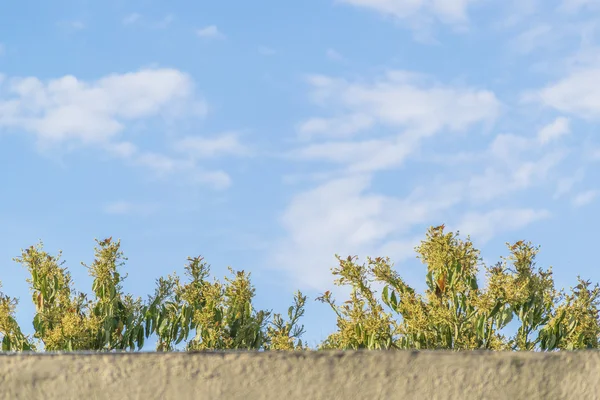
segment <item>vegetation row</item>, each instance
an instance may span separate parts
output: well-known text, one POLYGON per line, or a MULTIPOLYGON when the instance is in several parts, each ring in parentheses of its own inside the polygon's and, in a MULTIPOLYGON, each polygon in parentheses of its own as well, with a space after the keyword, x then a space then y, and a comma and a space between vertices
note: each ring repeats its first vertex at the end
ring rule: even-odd
POLYGON ((356 256, 336 257, 339 263, 332 271, 335 285, 351 287, 350 299, 341 305, 336 305, 329 290, 316 299, 330 306, 337 318, 337 330, 314 349, 302 342, 304 327, 299 324, 307 299, 300 291, 296 292, 286 318, 267 310, 256 310, 251 303, 256 293, 248 272, 231 270, 224 283, 209 280, 210 268, 200 256, 188 259, 185 282, 176 273, 157 279, 155 293, 143 301, 123 292, 122 283, 126 276, 121 274, 125 259, 119 241, 98 240, 93 263, 87 267, 93 280, 91 297, 74 289, 70 274, 58 255, 51 255, 44 251, 42 243, 25 249, 15 260, 29 271, 28 279, 36 311, 33 321, 34 335, 24 335, 15 317, 18 300, 0 292, 0 338, 3 351, 139 351, 151 335, 158 337, 156 351, 173 351, 183 342, 186 350, 219 350, 232 349, 263 350, 393 349, 418 349, 544 351, 599 348, 600 324, 598 312, 600 288, 578 277, 578 285, 568 291, 555 289, 551 269, 536 268, 535 259, 539 249, 528 242, 507 243, 509 255, 493 266, 484 265, 470 238, 460 239, 458 233, 444 233, 444 225, 428 229, 426 237, 415 249, 418 257, 426 266, 426 291, 421 295, 408 285, 393 268, 390 258, 369 258, 360 266, 356 256), (476 277, 481 266, 486 272, 485 287, 481 286, 476 277), (513 335, 506 335, 506 327, 512 321, 517 330, 513 335), (374 281, 383 288, 379 296, 372 287, 374 281))

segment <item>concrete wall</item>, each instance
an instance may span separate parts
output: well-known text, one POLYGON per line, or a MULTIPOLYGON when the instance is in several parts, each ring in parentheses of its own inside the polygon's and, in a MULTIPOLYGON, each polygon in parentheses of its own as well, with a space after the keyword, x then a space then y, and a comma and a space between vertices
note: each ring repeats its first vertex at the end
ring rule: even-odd
POLYGON ((376 351, 337 352, 277 352, 263 353, 227 352, 193 353, 31 354, 0 354, 0 399, 7 399, 226 399, 282 399, 286 400, 305 399, 530 399, 598 399, 600 391, 600 352, 557 353, 417 352, 384 352, 376 351))

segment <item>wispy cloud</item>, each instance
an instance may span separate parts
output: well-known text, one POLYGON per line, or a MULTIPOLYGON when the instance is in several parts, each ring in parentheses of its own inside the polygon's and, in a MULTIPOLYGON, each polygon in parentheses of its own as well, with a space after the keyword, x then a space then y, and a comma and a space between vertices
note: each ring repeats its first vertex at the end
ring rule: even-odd
POLYGON ((466 234, 471 234, 484 243, 503 233, 518 231, 531 224, 552 217, 548 209, 523 205, 505 206, 502 201, 533 189, 557 185, 559 167, 569 153, 559 142, 570 131, 569 118, 559 117, 528 136, 506 133, 490 136, 487 148, 456 153, 435 153, 437 157, 452 159, 452 167, 429 169, 438 161, 427 149, 431 137, 439 135, 440 139, 472 140, 471 131, 491 130, 504 108, 493 92, 465 85, 442 84, 425 75, 404 71, 390 71, 373 79, 341 79, 318 75, 310 76, 311 98, 325 113, 305 120, 296 126, 300 144, 288 153, 288 157, 305 162, 311 161, 328 162, 335 168, 329 175, 322 170, 315 187, 297 193, 284 211, 281 222, 287 234, 273 245, 270 263, 289 272, 294 279, 309 287, 324 290, 331 278, 329 269, 335 261, 331 254, 388 255, 402 259, 412 255, 415 227, 443 223, 466 234), (392 171, 399 174, 398 182, 404 182, 400 170, 413 167, 418 185, 407 187, 407 194, 394 196, 377 193, 372 182, 381 171, 392 171))
POLYGON ((199 165, 196 158, 192 157, 171 156, 166 154, 140 150, 134 145, 126 142, 124 143, 110 144, 104 147, 112 154, 123 159, 130 165, 143 168, 152 172, 154 177, 160 180, 172 182, 178 181, 187 185, 194 184, 208 185, 218 190, 226 189, 231 186, 232 182, 231 178, 227 172, 220 170, 208 170, 199 165))
POLYGON ((123 18, 122 23, 125 25, 130 25, 134 24, 140 20, 142 16, 140 14, 136 13, 132 13, 123 18))
POLYGON ((600 67, 596 67, 590 66, 590 67, 573 71, 566 77, 539 90, 529 91, 524 94, 523 99, 526 102, 538 102, 565 113, 569 113, 584 118, 596 119, 600 117, 600 67))
MULTIPOLYGON (((370 82, 356 82, 316 75, 309 77, 309 82, 312 87, 313 98, 317 104, 340 108, 345 111, 344 116, 360 114, 378 119, 378 125, 406 128, 427 135, 440 130, 460 131, 475 123, 485 121, 493 121, 500 111, 501 104, 493 93, 487 90, 464 88, 455 88, 439 84, 426 76, 405 71, 388 71, 385 75, 370 82)), ((332 135, 336 132, 322 132, 332 135)))
POLYGON ((595 0, 562 0, 562 3, 560 9, 567 12, 571 13, 575 13, 586 9, 599 8, 599 3, 595 0))
POLYGON ((239 143, 235 134, 231 133, 212 139, 193 137, 179 139, 172 145, 179 154, 172 156, 141 149, 133 142, 121 138, 130 123, 159 115, 167 119, 185 117, 204 117, 207 108, 204 101, 195 94, 193 82, 189 75, 174 69, 145 69, 136 72, 110 75, 91 82, 80 80, 73 76, 66 76, 44 82, 36 77, 20 78, 9 78, 0 88, 0 127, 31 132, 36 137, 38 146, 41 150, 67 144, 73 149, 80 145, 104 150, 132 165, 146 168, 162 179, 177 173, 194 182, 210 184, 219 189, 228 187, 231 183, 230 177, 223 171, 204 170, 195 161, 203 158, 244 153, 247 149, 239 143))
POLYGON ((514 231, 518 230, 537 221, 549 218, 552 214, 547 210, 537 210, 529 208, 524 208, 520 209, 498 209, 487 212, 467 212, 461 219, 457 226, 460 231, 476 237, 479 243, 483 244, 489 241, 499 233, 514 231))
POLYGON ((554 200, 570 192, 576 184, 582 182, 585 176, 585 168, 580 168, 574 173, 565 177, 561 178, 557 181, 556 190, 553 196, 554 200))
POLYGON ((345 59, 344 58, 340 53, 335 50, 330 48, 331 49, 327 49, 326 53, 326 57, 331 60, 334 61, 342 61, 345 59))
POLYGON ((389 14, 402 19, 410 17, 420 13, 430 13, 444 22, 452 23, 453 22, 464 22, 467 18, 467 9, 470 3, 474 3, 478 0, 456 0, 434 1, 395 0, 394 0, 336 0, 342 3, 346 3, 352 5, 372 9, 385 14, 389 14))
POLYGON ((542 47, 551 46, 553 43, 552 39, 555 38, 555 30, 548 24, 540 24, 535 26, 527 28, 524 32, 520 33, 514 40, 510 42, 510 46, 517 50, 519 52, 525 54, 532 52, 532 51, 542 47))
POLYGON ((321 136, 325 136, 335 138, 340 138, 351 137, 356 133, 367 129, 373 126, 375 122, 373 118, 369 115, 356 113, 347 115, 340 117, 323 118, 317 117, 311 118, 299 124, 297 129, 301 139, 306 140, 321 136))
POLYGON ((248 155, 250 150, 239 141, 239 134, 235 132, 227 132, 213 137, 191 136, 182 138, 174 142, 173 146, 176 151, 186 154, 195 159, 211 158, 223 155, 248 155))
POLYGON ((580 207, 585 206, 591 203, 597 198, 600 193, 600 191, 598 190, 589 190, 577 194, 572 200, 572 205, 575 207, 580 207))
POLYGON ((335 0, 336 2, 376 12, 386 17, 390 17, 412 31, 415 41, 425 44, 439 44, 435 31, 436 26, 439 22, 457 32, 464 32, 468 31, 470 23, 468 12, 469 7, 473 4, 480 3, 480 0, 335 0))
POLYGON ((82 30, 86 28, 86 24, 83 21, 79 20, 74 20, 70 21, 61 21, 56 24, 61 28, 71 32, 78 31, 82 30))
POLYGON ((210 25, 205 27, 204 27, 197 30, 196 33, 199 37, 203 38, 212 39, 223 38, 225 37, 219 30, 216 25, 210 25))
POLYGON ((349 81, 321 76, 310 76, 309 81, 312 87, 313 100, 324 108, 337 110, 338 115, 328 118, 311 118, 298 125, 299 137, 304 140, 312 138, 347 139, 376 127, 401 129, 405 132, 383 138, 358 141, 345 141, 333 140, 309 145, 291 152, 290 156, 297 159, 324 160, 336 163, 349 164, 352 171, 373 171, 398 166, 412 152, 418 148, 420 141, 443 130, 450 132, 460 132, 477 123, 492 123, 500 111, 501 105, 492 92, 470 88, 455 88, 431 82, 428 77, 404 71, 389 71, 385 76, 370 83, 349 81))
POLYGON ((570 133, 570 128, 569 119, 564 117, 557 117, 553 122, 543 127, 538 133, 538 139, 541 144, 545 144, 549 142, 557 139, 565 135, 570 133))
POLYGON ((169 27, 175 20, 175 15, 171 13, 169 14, 168 14, 161 20, 157 23, 155 25, 156 28, 161 29, 165 29, 169 27))
MULTIPOLYGON (((313 289, 324 290, 330 286, 331 274, 329 268, 335 264, 334 252, 344 256, 357 254, 363 257, 375 253, 381 246, 385 246, 389 236, 394 233, 407 233, 410 227, 435 215, 444 208, 443 202, 437 203, 421 197, 403 201, 369 192, 371 178, 365 175, 355 175, 347 177, 331 180, 309 190, 297 194, 284 212, 281 221, 289 236, 281 239, 274 243, 270 258, 271 265, 289 272, 292 278, 301 285, 313 289)), ((406 246, 400 246, 385 255, 400 257, 399 248, 404 252, 410 252, 406 246)))
POLYGON ((270 47, 266 46, 259 46, 258 49, 259 54, 266 56, 270 56, 276 54, 276 50, 270 47))
POLYGON ((134 215, 147 216, 152 214, 157 211, 158 207, 156 204, 138 203, 127 201, 122 200, 107 204, 103 207, 104 213, 111 215, 134 215))
POLYGON ((22 128, 35 134, 40 141, 55 141, 76 140, 86 143, 101 142, 109 140, 123 130, 127 121, 135 120, 173 111, 196 110, 195 103, 203 101, 195 98, 192 79, 186 74, 174 69, 147 69, 131 73, 110 75, 93 82, 82 81, 70 75, 44 82, 34 77, 9 79, 0 94, 0 126, 22 128))

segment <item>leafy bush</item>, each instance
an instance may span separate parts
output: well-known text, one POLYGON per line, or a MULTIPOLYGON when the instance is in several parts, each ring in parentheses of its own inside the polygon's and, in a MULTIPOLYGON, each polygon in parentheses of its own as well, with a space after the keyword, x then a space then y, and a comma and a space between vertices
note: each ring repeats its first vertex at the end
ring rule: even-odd
MULTIPOLYGON (((337 329, 317 349, 421 349, 550 351, 599 348, 600 325, 598 314, 600 287, 578 278, 579 284, 568 293, 555 289, 551 269, 535 268, 535 258, 539 249, 523 241, 508 245, 509 255, 496 265, 485 268, 488 284, 482 288, 477 278, 481 260, 470 239, 462 240, 455 233, 444 233, 444 225, 428 229, 426 238, 416 249, 419 258, 427 267, 425 294, 420 294, 406 284, 393 269, 389 258, 367 258, 367 264, 357 265, 356 257, 338 258, 339 266, 332 268, 335 284, 351 286, 350 299, 338 307, 328 291, 316 299, 330 305, 337 317, 337 329), (511 321, 519 326, 516 333, 508 337, 503 333, 511 321), (372 281, 383 285, 380 303, 371 285, 372 281)), ((155 293, 144 302, 123 293, 121 269, 126 259, 120 249, 120 242, 110 238, 97 242, 94 263, 86 267, 93 278, 93 300, 74 290, 70 275, 58 256, 47 255, 41 243, 25 250, 14 260, 27 268, 31 276, 28 280, 36 308, 33 337, 24 335, 14 317, 17 300, 0 293, 0 335, 3 351, 34 351, 43 346, 46 351, 83 351, 141 350, 146 339, 154 334, 158 337, 156 351, 174 351, 177 345, 185 341, 185 350, 245 349, 254 350, 309 350, 300 338, 305 328, 297 323, 304 313, 306 297, 298 290, 288 311, 289 322, 270 311, 253 309, 252 303, 255 293, 249 274, 228 268, 234 278, 225 278, 225 283, 208 281, 210 268, 201 257, 189 258, 185 270, 188 280, 183 284, 176 273, 158 279, 155 293)))

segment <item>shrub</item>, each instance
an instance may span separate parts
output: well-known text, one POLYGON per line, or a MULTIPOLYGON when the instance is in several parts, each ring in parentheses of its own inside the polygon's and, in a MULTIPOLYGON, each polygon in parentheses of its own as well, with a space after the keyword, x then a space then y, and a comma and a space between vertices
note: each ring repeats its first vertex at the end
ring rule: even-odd
MULTIPOLYGON (((578 277, 579 283, 568 293, 555 289, 551 269, 535 268, 535 258, 539 249, 524 241, 508 244, 509 256, 492 267, 484 266, 488 284, 482 288, 477 278, 482 259, 468 236, 463 242, 456 233, 445 233, 443 225, 428 229, 426 238, 415 250, 427 269, 425 293, 421 295, 403 281, 388 258, 368 258, 364 265, 356 264, 356 256, 344 258, 336 255, 339 265, 331 269, 337 285, 350 285, 350 299, 338 307, 328 290, 316 299, 329 305, 337 316, 337 330, 318 346, 318 350, 335 349, 414 349, 550 351, 599 348, 600 325, 598 315, 600 287, 578 277), (383 285, 380 302, 371 286, 372 281, 383 285), (518 326, 516 333, 508 337, 504 332, 511 321, 518 326)), ((131 351, 142 349, 145 339, 154 334, 158 337, 156 351, 174 351, 177 345, 185 341, 185 350, 309 350, 300 338, 305 330, 297 323, 303 315, 306 297, 298 290, 288 311, 289 322, 271 311, 254 309, 252 303, 255 293, 248 273, 228 268, 233 278, 225 278, 225 283, 208 281, 210 268, 201 257, 189 258, 184 270, 188 280, 183 285, 176 273, 158 279, 155 293, 144 302, 123 293, 121 269, 126 259, 120 249, 120 242, 110 238, 97 242, 94 263, 86 267, 93 278, 93 300, 74 290, 70 275, 60 260, 61 254, 54 256, 45 253, 42 242, 25 250, 14 260, 27 268, 31 276, 28 280, 36 310, 33 325, 35 332, 32 337, 23 334, 14 317, 17 300, 0 293, 0 335, 3 351, 34 351, 41 347, 48 351, 131 351)))

